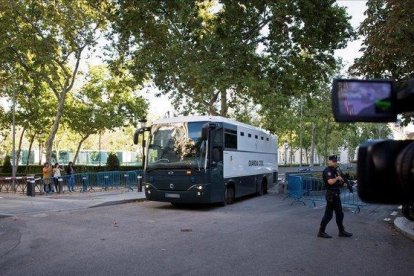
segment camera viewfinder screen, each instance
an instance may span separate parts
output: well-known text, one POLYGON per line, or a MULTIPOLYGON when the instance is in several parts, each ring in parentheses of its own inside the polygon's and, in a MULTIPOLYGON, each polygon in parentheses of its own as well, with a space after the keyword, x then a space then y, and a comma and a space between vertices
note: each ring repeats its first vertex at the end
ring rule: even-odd
POLYGON ((334 114, 337 121, 349 121, 382 122, 393 121, 397 118, 394 112, 394 101, 393 86, 391 81, 374 81, 352 80, 335 80, 334 85, 333 93, 334 99, 334 114))

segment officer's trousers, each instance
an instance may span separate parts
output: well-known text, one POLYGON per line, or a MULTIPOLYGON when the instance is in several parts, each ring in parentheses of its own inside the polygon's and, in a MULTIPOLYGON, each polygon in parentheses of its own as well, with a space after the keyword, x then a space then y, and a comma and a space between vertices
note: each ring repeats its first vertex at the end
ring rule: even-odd
POLYGON ((335 211, 336 222, 338 227, 339 231, 344 231, 343 221, 344 215, 342 210, 342 206, 340 198, 340 193, 339 191, 335 191, 327 190, 326 195, 325 194, 327 204, 326 205, 325 213, 322 219, 320 226, 320 230, 321 232, 325 232, 326 227, 328 223, 329 223, 333 216, 333 211, 335 211))

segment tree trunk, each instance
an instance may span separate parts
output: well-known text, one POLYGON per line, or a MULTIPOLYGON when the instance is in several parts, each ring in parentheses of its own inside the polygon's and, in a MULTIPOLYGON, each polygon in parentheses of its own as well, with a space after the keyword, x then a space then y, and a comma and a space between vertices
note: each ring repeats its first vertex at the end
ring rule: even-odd
POLYGON ((79 143, 74 157, 72 161, 73 162, 73 166, 75 165, 76 161, 77 158, 80 150, 83 143, 90 135, 88 133, 88 135, 82 138, 79 143))
POLYGON ((20 159, 22 148, 21 150, 22 146, 22 143, 24 134, 26 130, 26 128, 23 128, 23 129, 20 136, 19 141, 18 149, 16 155, 16 162, 15 173, 17 173, 19 161, 20 159))
POLYGON ((209 115, 213 116, 217 116, 219 115, 212 104, 210 104, 208 108, 209 110, 209 115))
POLYGON ((312 167, 314 166, 314 162, 315 148, 315 127, 316 129, 315 123, 312 123, 312 132, 311 145, 311 149, 310 166, 312 167))
POLYGON ((56 162, 60 162, 60 144, 62 141, 62 137, 58 137, 61 138, 56 140, 56 136, 55 138, 54 145, 54 149, 56 156, 56 162))
POLYGON ((227 93, 226 91, 222 91, 221 94, 221 102, 220 115, 224 117, 227 117, 228 106, 227 103, 227 93))
POLYGON ((309 165, 310 164, 309 159, 309 148, 306 148, 305 150, 306 164, 309 165))
POLYGON ((323 157, 324 165, 327 161, 328 149, 328 140, 329 124, 329 118, 327 118, 325 131, 324 142, 324 148, 323 157))
POLYGON ((39 165, 42 165, 42 143, 39 139, 38 143, 39 141, 39 165))
POLYGON ((51 132, 48 137, 46 143, 46 161, 50 163, 51 162, 53 143, 60 124, 61 118, 63 115, 64 108, 66 95, 68 90, 64 90, 60 95, 58 105, 53 125, 51 129, 51 132))
POLYGON ((290 161, 289 159, 290 166, 292 166, 293 160, 293 142, 292 131, 290 131, 289 141, 290 145, 290 151, 289 153, 290 157, 290 161))
POLYGON ((34 143, 35 135, 31 135, 30 138, 29 148, 28 152, 28 156, 26 164, 25 172, 27 175, 29 163, 31 155, 31 151, 33 143, 34 143))
POLYGON ((76 61, 75 66, 71 74, 67 74, 65 78, 63 89, 60 94, 56 94, 58 101, 58 105, 53 125, 50 133, 47 139, 46 144, 46 161, 50 163, 52 153, 52 149, 54 140, 60 124, 61 118, 63 115, 65 103, 66 96, 73 87, 74 83, 79 67, 82 52, 86 46, 85 45, 78 49, 75 55, 75 59, 76 61))

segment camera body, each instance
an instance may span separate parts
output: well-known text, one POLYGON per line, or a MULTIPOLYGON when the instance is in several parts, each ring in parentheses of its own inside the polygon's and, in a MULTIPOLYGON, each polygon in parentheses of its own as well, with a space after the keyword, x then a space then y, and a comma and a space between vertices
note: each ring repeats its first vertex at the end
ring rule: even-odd
MULTIPOLYGON (((402 204, 414 210, 414 140, 369 140, 359 146, 358 153, 357 169, 358 193, 361 199, 366 202, 390 204, 402 204)), ((407 87, 399 91, 395 90, 394 82, 390 80, 357 80, 337 79, 333 81, 332 98, 332 107, 335 120, 339 122, 395 122, 399 113, 414 111, 414 79, 409 81, 407 87)))

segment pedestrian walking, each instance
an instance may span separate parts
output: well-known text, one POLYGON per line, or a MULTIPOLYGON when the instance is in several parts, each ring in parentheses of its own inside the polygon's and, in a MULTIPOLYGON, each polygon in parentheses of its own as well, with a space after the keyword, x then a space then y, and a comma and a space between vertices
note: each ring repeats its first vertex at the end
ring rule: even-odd
POLYGON ((52 190, 51 181, 53 173, 53 169, 50 163, 46 162, 45 162, 42 170, 43 176, 43 189, 44 193, 50 193, 52 190))
POLYGON ((326 206, 324 215, 320 224, 320 228, 317 236, 323 238, 333 238, 325 232, 326 227, 328 223, 329 223, 333 216, 333 212, 335 211, 336 222, 338 227, 340 237, 351 237, 353 234, 346 231, 343 225, 343 221, 344 215, 342 210, 342 206, 340 196, 340 189, 343 184, 343 178, 337 174, 336 166, 337 166, 337 155, 333 155, 328 157, 328 165, 323 172, 323 179, 326 189, 326 206))
POLYGON ((60 163, 55 163, 55 165, 53 169, 53 181, 54 179, 55 188, 56 192, 61 193, 62 191, 60 189, 59 184, 59 180, 61 177, 61 171, 63 171, 63 168, 58 164, 60 163))
POLYGON ((69 192, 73 192, 74 190, 75 181, 74 174, 73 162, 69 162, 67 168, 66 167, 67 180, 67 184, 69 192))

